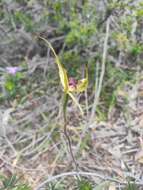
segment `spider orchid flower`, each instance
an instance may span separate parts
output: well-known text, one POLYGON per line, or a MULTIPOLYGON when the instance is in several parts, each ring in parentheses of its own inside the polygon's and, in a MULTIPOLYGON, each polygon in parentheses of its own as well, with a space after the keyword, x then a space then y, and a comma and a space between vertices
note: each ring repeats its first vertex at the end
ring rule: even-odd
POLYGON ((61 63, 56 53, 55 52, 54 48, 52 47, 51 43, 44 38, 40 37, 40 38, 46 42, 52 51, 55 57, 57 66, 58 66, 59 71, 59 75, 61 83, 62 84, 64 93, 69 95, 77 106, 78 106, 82 114, 83 114, 83 111, 80 105, 77 101, 73 94, 74 93, 78 93, 82 92, 86 90, 88 85, 88 70, 86 67, 86 77, 80 80, 76 80, 72 77, 68 77, 67 72, 63 65, 61 63))

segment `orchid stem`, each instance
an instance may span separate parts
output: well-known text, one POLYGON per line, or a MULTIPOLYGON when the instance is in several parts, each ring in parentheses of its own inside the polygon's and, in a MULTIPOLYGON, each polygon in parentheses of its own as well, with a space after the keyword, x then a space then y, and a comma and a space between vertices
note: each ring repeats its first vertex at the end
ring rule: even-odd
POLYGON ((67 140, 70 154, 75 165, 76 170, 78 173, 78 165, 75 159, 72 149, 71 140, 67 130, 67 113, 66 115, 67 111, 67 105, 69 97, 70 96, 66 93, 64 93, 64 98, 63 107, 63 111, 64 125, 64 134, 67 140))

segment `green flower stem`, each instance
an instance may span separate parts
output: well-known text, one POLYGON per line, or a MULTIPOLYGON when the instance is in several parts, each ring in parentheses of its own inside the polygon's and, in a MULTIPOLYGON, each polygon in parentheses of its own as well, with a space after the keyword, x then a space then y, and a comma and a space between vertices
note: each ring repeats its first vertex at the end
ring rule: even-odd
POLYGON ((75 159, 72 149, 70 137, 67 130, 67 114, 66 116, 67 110, 67 105, 69 97, 70 96, 66 93, 64 93, 64 99, 63 106, 63 110, 64 124, 64 134, 67 140, 70 154, 75 165, 77 173, 78 171, 78 165, 75 159))

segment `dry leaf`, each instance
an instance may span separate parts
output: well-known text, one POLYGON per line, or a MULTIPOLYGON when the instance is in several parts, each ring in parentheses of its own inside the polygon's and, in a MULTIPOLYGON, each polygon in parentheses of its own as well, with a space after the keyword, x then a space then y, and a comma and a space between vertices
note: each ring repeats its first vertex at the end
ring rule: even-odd
POLYGON ((135 160, 142 164, 143 164, 143 150, 139 151, 135 156, 135 160))
POLYGON ((116 190, 116 188, 115 183, 111 183, 109 186, 109 189, 107 190, 116 190))

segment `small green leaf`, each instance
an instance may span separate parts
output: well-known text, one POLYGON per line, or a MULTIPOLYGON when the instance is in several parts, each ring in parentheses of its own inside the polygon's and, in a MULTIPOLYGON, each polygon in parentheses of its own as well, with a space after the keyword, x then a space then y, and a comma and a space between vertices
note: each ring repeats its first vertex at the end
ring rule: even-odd
POLYGON ((6 81, 5 86, 6 90, 11 91, 15 88, 15 83, 14 85, 13 81, 8 81, 10 80, 6 81))
POLYGON ((3 182, 4 187, 7 188, 13 187, 16 183, 17 181, 17 177, 14 175, 10 176, 12 177, 6 178, 4 179, 3 182))
POLYGON ((93 190, 92 185, 87 181, 84 180, 80 181, 78 185, 79 189, 80 190, 93 190))
POLYGON ((12 189, 13 190, 33 190, 27 185, 18 185, 18 186, 12 189))
POLYGON ((128 182, 128 184, 125 188, 124 190, 138 190, 138 188, 136 184, 134 183, 132 183, 128 182))

